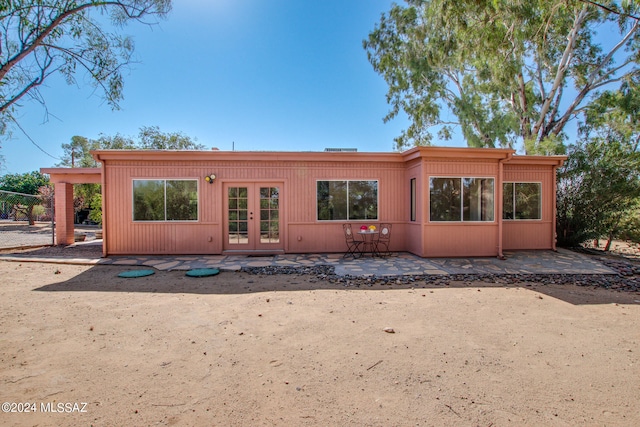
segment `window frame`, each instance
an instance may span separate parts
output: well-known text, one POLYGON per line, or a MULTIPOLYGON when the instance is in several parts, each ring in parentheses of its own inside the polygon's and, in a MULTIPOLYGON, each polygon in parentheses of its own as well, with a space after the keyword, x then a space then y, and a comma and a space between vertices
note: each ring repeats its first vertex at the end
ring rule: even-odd
POLYGON ((462 176, 458 175, 452 176, 433 175, 428 177, 429 191, 429 223, 446 224, 473 223, 471 224, 487 224, 496 223, 497 214, 496 209, 497 205, 496 194, 496 177, 492 176, 472 176, 466 175, 462 176), (434 220, 432 217, 432 179, 444 179, 459 180, 460 187, 460 220, 434 220), (492 194, 492 220, 464 220, 464 207, 465 203, 464 182, 465 179, 484 180, 491 180, 493 189, 492 194))
POLYGON ((199 189, 200 185, 200 180, 196 178, 159 178, 148 177, 144 178, 132 178, 131 184, 132 194, 131 192, 132 209, 131 213, 132 222, 137 223, 190 223, 199 222, 200 214, 200 193, 199 189), (195 191, 196 195, 196 219, 167 219, 167 181, 188 181, 197 183, 195 191), (135 219, 135 181, 162 181, 163 185, 164 217, 165 218, 156 220, 152 219, 135 219))
POLYGON ((410 222, 417 222, 417 179, 414 177, 410 179, 410 222))
POLYGON ((316 222, 334 222, 357 221, 379 221, 380 180, 376 179, 316 179, 315 184, 315 210, 316 222), (346 182, 346 218, 334 219, 319 219, 319 212, 318 184, 321 182, 346 182), (376 182, 376 196, 375 200, 376 206, 376 218, 352 219, 350 218, 349 203, 349 182, 376 182))
POLYGON ((503 221, 542 221, 543 213, 543 199, 542 195, 543 191, 543 186, 541 181, 503 181, 503 198, 502 217, 503 221), (539 217, 537 218, 516 218, 517 207, 516 204, 516 184, 535 184, 539 187, 539 192, 538 209, 539 217), (512 194, 513 218, 505 218, 505 214, 504 205, 505 201, 504 192, 504 186, 511 183, 513 191, 512 194))

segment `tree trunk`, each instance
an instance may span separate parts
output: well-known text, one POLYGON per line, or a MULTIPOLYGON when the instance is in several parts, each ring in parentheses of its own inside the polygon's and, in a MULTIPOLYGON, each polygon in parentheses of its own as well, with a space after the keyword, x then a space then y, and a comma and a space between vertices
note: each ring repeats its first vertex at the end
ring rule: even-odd
POLYGON ((604 249, 605 252, 608 252, 610 249, 613 239, 613 234, 610 233, 608 236, 608 239, 604 249))
POLYGON ((26 208, 26 213, 28 220, 29 225, 34 225, 35 223, 33 212, 34 208, 34 206, 30 206, 26 208))

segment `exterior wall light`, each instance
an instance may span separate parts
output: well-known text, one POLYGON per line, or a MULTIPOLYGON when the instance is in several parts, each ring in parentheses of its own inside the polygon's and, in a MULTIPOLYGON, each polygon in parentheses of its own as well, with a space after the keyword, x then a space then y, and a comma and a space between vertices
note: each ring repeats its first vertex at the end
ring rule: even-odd
POLYGON ((213 183, 216 178, 216 176, 215 174, 211 174, 207 176, 205 176, 205 181, 211 184, 213 183))

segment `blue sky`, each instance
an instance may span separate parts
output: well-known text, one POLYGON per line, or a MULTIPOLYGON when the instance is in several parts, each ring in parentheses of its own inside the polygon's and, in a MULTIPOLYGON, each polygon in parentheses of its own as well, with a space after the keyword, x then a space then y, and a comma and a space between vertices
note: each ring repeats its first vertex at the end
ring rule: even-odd
MULTIPOLYGON (((171 15, 153 28, 131 23, 121 31, 134 37, 137 62, 125 76, 125 89, 120 111, 112 111, 80 74, 77 86, 69 86, 59 78, 51 79, 42 90, 50 116, 47 122, 44 109, 38 104, 26 104, 18 113, 21 125, 35 142, 54 157, 62 156, 61 144, 69 142, 74 134, 96 139, 100 134, 136 136, 141 126, 159 126, 162 132, 182 132, 208 147, 242 150, 322 151, 327 147, 349 147, 364 151, 393 151, 393 139, 408 125, 404 116, 386 124, 381 120, 389 110, 385 97, 387 87, 382 77, 375 73, 368 61, 362 43, 384 12, 390 9, 393 0, 214 0, 175 0, 171 15)), ((21 173, 52 166, 59 161, 40 151, 18 130, 14 130, 12 138, 3 140, 1 153, 6 158, 3 173, 21 173)))

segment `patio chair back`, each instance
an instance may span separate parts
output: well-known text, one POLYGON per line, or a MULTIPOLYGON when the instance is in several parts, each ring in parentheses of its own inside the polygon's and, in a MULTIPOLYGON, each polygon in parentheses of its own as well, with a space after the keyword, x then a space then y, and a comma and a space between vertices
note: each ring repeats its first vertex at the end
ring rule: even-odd
POLYGON ((377 249, 381 255, 390 255, 391 253, 389 246, 390 241, 392 224, 388 223, 381 223, 379 227, 379 235, 377 243, 377 249))
POLYGON ((355 258, 360 254, 359 250, 359 246, 363 243, 361 240, 356 240, 354 236, 351 224, 343 224, 343 229, 345 237, 345 241, 347 245, 347 251, 343 257, 352 256, 355 258))

